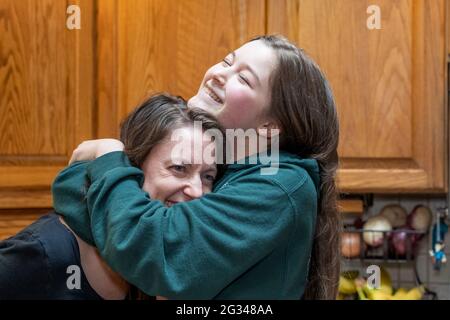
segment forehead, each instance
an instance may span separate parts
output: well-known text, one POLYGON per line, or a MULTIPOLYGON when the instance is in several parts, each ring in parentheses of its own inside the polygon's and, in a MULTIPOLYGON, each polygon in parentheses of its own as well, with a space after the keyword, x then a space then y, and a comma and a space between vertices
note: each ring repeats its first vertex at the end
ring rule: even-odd
POLYGON ((188 127, 183 127, 174 130, 165 137, 152 151, 153 155, 161 160, 171 160, 182 161, 186 163, 194 163, 198 164, 204 162, 203 156, 205 148, 214 149, 215 145, 211 140, 211 136, 203 132, 200 128, 188 127))
POLYGON ((276 55, 274 50, 265 44, 260 40, 255 40, 247 43, 242 46, 235 51, 236 57, 236 61, 239 63, 243 63, 247 64, 251 67, 257 72, 260 77, 264 78, 268 78, 271 72, 274 68, 277 60, 276 55))

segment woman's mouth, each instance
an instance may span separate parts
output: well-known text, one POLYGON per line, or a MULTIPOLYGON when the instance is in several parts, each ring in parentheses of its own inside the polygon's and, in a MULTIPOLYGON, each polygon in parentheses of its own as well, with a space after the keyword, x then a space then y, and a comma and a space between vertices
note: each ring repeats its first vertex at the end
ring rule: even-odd
POLYGON ((177 203, 176 201, 166 200, 165 202, 165 206, 170 207, 177 203))
POLYGON ((205 86, 204 89, 206 93, 211 99, 219 104, 223 104, 223 102, 221 98, 216 94, 207 86, 205 86))

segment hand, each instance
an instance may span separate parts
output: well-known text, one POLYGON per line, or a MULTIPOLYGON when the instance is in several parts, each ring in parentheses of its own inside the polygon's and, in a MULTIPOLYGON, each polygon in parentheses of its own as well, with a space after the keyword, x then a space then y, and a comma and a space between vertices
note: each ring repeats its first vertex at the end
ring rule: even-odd
POLYGON ((118 140, 114 139, 99 139, 95 140, 88 140, 83 142, 73 151, 71 159, 69 161, 69 165, 76 161, 89 160, 93 160, 107 153, 124 150, 124 146, 122 142, 118 140))

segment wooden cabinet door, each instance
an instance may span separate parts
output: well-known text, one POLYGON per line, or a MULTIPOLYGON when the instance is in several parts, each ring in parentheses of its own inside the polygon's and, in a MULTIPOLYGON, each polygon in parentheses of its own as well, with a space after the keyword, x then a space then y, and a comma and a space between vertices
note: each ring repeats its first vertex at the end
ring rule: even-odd
POLYGON ((242 1, 236 0, 192 0, 188 1, 168 0, 111 0, 98 2, 98 29, 99 41, 97 45, 99 61, 98 82, 99 136, 117 136, 120 120, 149 94, 163 91, 189 98, 195 94, 206 70, 212 65, 224 58, 229 52, 242 44, 251 37, 265 32, 265 0, 242 1))
POLYGON ((337 104, 340 120, 340 149, 341 165, 338 176, 339 186, 342 191, 357 192, 442 192, 446 190, 447 137, 446 132, 446 45, 445 24, 446 0, 379 0, 375 1, 355 0, 268 0, 268 33, 279 32, 293 39, 317 61, 331 82, 337 104), (377 5, 380 10, 381 29, 368 29, 367 20, 374 14, 366 9, 371 5, 377 5))
POLYGON ((93 64, 94 60, 93 49, 94 36, 93 23, 94 5, 93 1, 73 1, 80 7, 81 29, 70 30, 66 28, 67 10, 68 2, 56 0, 1 0, 0 5, 0 175, 0 208, 32 208, 52 206, 50 190, 50 186, 57 172, 66 165, 73 149, 81 140, 93 138, 93 106, 95 101, 93 64))

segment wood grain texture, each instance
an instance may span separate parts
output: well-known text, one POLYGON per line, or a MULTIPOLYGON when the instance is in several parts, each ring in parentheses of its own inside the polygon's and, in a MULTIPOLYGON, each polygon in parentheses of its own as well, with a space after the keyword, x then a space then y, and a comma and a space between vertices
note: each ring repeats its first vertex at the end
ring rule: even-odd
POLYGON ((118 33, 118 2, 114 0, 97 1, 97 35, 96 39, 97 69, 96 83, 97 89, 97 112, 95 122, 96 136, 100 138, 107 137, 115 138, 119 137, 118 102, 118 33))
MULTIPOLYGON (((94 138, 93 125, 95 118, 94 107, 96 103, 95 93, 94 50, 95 31, 94 18, 94 2, 89 0, 69 1, 39 0, 19 1, 5 0, 0 2, 0 33, 2 38, 0 46, 0 87, 2 91, 0 97, 0 176, 0 208, 16 207, 18 202, 22 200, 24 208, 30 205, 25 193, 39 187, 48 189, 56 174, 67 162, 74 148, 82 141, 94 138), (79 5, 81 12, 81 30, 67 30, 66 25, 66 9, 70 3, 79 5), (13 200, 7 192, 6 187, 11 188, 22 187, 25 195, 13 200)), ((40 203, 48 207, 48 191, 40 203)))
POLYGON ((447 47, 447 55, 449 55, 450 57, 450 45, 449 47, 450 41, 450 25, 449 21, 450 17, 450 4, 448 0, 446 0, 445 7, 446 5, 446 29, 447 47))
POLYGON ((33 188, 20 187, 16 188, 12 188, 0 189, 1 193, 0 202, 0 208, 14 208, 18 209, 29 208, 48 208, 53 206, 52 197, 50 188, 33 188))
POLYGON ((2 181, 2 188, 9 187, 9 188, 20 187, 27 187, 31 188, 36 187, 49 187, 59 171, 61 171, 65 166, 54 166, 48 165, 46 166, 22 166, 0 167, 0 174, 2 181))
MULTIPOLYGON (((110 79, 98 77, 98 85, 102 90, 102 95, 109 98, 117 111, 116 122, 113 127, 118 127, 121 119, 149 94, 159 92, 168 92, 188 98, 195 93, 207 68, 221 60, 230 50, 234 49, 253 36, 264 33, 265 29, 265 1, 261 0, 244 1, 230 0, 211 1, 207 0, 182 1, 170 0, 158 0, 153 1, 135 0, 131 1, 107 1, 100 6, 107 9, 99 11, 98 21, 103 21, 100 31, 105 29, 110 24, 105 22, 117 23, 117 29, 112 30, 116 38, 108 38, 104 44, 108 48, 117 48, 117 52, 105 50, 100 46, 102 61, 98 74, 107 74, 115 67, 117 71, 116 86, 106 84, 110 79), (118 66, 112 66, 116 62, 118 66)), ((99 128, 104 127, 102 114, 98 114, 99 128)), ((112 129, 105 129, 100 132, 112 132, 112 129)), ((105 116, 108 122, 111 117, 105 116)), ((107 111, 104 106, 102 112, 107 111)))
POLYGON ((49 212, 52 208, 43 208, 39 209, 33 208, 31 209, 21 209, 15 210, 11 209, 5 210, 6 209, 0 210, 0 241, 14 235, 24 228, 32 223, 36 220, 41 216, 49 212))
POLYGON ((66 79, 68 72, 65 57, 67 41, 64 31, 66 5, 64 1, 55 2, 51 0, 37 1, 7 1, 0 2, 0 33, 2 37, 2 42, 0 54, 0 85, 2 92, 0 99, 0 149, 2 155, 60 155, 66 152, 66 144, 67 135, 63 134, 67 111, 66 79))
POLYGON ((446 42, 445 25, 446 1, 404 0, 393 1, 333 0, 316 1, 312 0, 284 1, 268 0, 268 33, 278 32, 286 35, 306 50, 321 67, 332 85, 340 119, 340 142, 339 151, 342 165, 338 175, 340 190, 348 192, 444 192, 447 187, 446 124, 445 119, 446 103, 446 42), (381 11, 381 30, 369 30, 365 24, 369 16, 366 12, 367 6, 377 4, 381 11))
POLYGON ((339 200, 338 203, 338 207, 340 212, 344 214, 349 213, 362 215, 364 212, 364 208, 363 201, 361 200, 353 200, 348 199, 350 200, 339 200))

